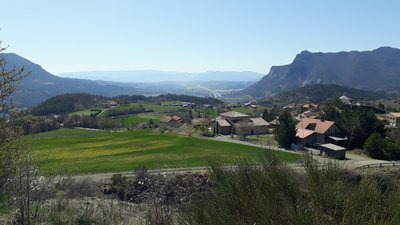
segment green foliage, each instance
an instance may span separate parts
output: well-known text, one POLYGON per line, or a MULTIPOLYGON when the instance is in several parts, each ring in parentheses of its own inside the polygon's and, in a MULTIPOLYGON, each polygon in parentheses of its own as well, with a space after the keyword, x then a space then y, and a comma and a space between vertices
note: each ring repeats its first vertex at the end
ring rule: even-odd
POLYGON ((279 108, 276 106, 274 106, 270 111, 269 113, 267 108, 265 108, 262 114, 262 118, 267 121, 268 121, 268 122, 276 119, 276 118, 279 114, 279 108))
POLYGON ((344 131, 348 138, 349 136, 350 148, 362 148, 365 141, 370 135, 374 133, 378 133, 383 136, 385 135, 385 127, 383 122, 377 119, 376 115, 372 111, 362 110, 357 110, 347 109, 342 111, 339 118, 335 120, 340 128, 344 131))
POLYGON ((385 185, 367 177, 360 180, 356 175, 348 175, 347 171, 343 171, 332 165, 321 167, 314 165, 312 159, 306 159, 304 165, 305 173, 297 172, 286 165, 279 162, 275 157, 267 155, 261 158, 259 167, 249 166, 247 162, 239 163, 235 169, 227 169, 220 163, 211 163, 212 181, 214 188, 208 192, 199 195, 195 198, 179 212, 179 224, 226 225, 259 224, 273 225, 278 224, 302 225, 339 224, 343 225, 364 224, 377 224, 394 225, 400 223, 400 192, 395 186, 389 191, 382 191, 385 185))
POLYGON ((388 160, 399 160, 400 158, 400 147, 399 142, 393 142, 391 139, 387 138, 383 138, 380 134, 376 133, 374 133, 369 136, 365 142, 364 147, 365 150, 368 155, 372 158, 388 160))
POLYGON ((86 115, 81 116, 77 115, 72 115, 66 117, 63 122, 64 126, 64 127, 68 128, 79 127, 95 129, 109 130, 110 129, 118 129, 122 127, 122 125, 121 121, 109 119, 110 118, 100 118, 89 116, 84 116, 86 115))
POLYGON ((279 117, 278 119, 279 123, 275 129, 275 139, 281 147, 288 148, 290 148, 292 143, 297 143, 296 136, 296 122, 291 115, 289 111, 284 111, 279 117))
POLYGON ((352 148, 362 148, 365 141, 370 135, 374 133, 378 133, 384 137, 386 131, 384 123, 376 117, 374 112, 370 110, 356 106, 352 106, 343 104, 340 100, 333 100, 329 101, 323 109, 322 117, 321 118, 326 120, 335 121, 338 126, 345 134, 349 139, 350 144, 349 147, 352 148))
POLYGON ((117 116, 133 114, 145 112, 146 111, 143 105, 141 104, 137 104, 139 105, 131 105, 128 107, 118 107, 107 110, 106 113, 108 117, 113 117, 117 116))
POLYGON ((95 106, 95 105, 103 103, 110 98, 102 96, 93 95, 84 93, 74 93, 68 94, 58 95, 50 98, 36 106, 31 109, 32 114, 37 115, 42 115, 44 116, 52 113, 57 114, 69 113, 86 109, 88 109, 95 106))
POLYGON ((329 104, 325 106, 323 110, 323 114, 321 115, 321 119, 332 121, 336 121, 339 118, 340 114, 339 110, 336 106, 329 104))
POLYGON ((267 121, 271 121, 270 118, 270 114, 269 116, 268 110, 269 109, 265 108, 262 114, 262 118, 267 121))
POLYGON ((34 116, 30 115, 24 116, 24 117, 21 123, 24 135, 26 135, 36 133, 45 132, 58 129, 61 128, 61 125, 57 119, 53 117, 47 118, 49 117, 39 116, 34 116))

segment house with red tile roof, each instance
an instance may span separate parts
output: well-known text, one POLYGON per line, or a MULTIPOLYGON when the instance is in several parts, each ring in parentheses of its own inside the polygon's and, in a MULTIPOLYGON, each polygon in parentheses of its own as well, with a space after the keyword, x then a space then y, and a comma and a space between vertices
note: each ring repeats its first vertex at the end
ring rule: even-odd
POLYGON ((312 118, 302 118, 298 123, 296 127, 297 129, 296 137, 298 138, 299 143, 305 146, 311 146, 317 144, 333 143, 340 145, 344 145, 343 141, 347 141, 347 138, 344 137, 341 131, 335 123, 334 121, 323 120, 312 118))
POLYGON ((169 125, 180 125, 184 123, 184 119, 182 117, 174 115, 175 116, 163 116, 160 120, 160 124, 169 125))

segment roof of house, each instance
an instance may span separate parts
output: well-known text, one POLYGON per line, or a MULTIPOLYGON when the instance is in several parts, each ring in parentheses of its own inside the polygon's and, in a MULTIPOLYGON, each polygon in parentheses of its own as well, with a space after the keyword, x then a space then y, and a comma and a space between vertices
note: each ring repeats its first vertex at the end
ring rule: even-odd
POLYGON ((219 126, 224 127, 230 127, 231 125, 225 120, 221 120, 223 119, 219 120, 216 120, 219 126))
POLYGON ((209 122, 212 120, 209 118, 194 118, 193 120, 192 118, 192 123, 195 122, 209 122))
POLYGON ((249 117, 250 117, 249 115, 234 111, 230 111, 222 113, 221 112, 220 116, 234 118, 249 117))
POLYGON ((279 125, 279 120, 277 119, 273 119, 275 120, 269 121, 269 124, 274 125, 279 125))
POLYGON ((250 120, 252 121, 254 126, 266 126, 270 125, 269 123, 262 118, 251 118, 250 120))
POLYGON ((346 150, 346 148, 333 144, 329 143, 325 144, 321 144, 320 146, 326 148, 327 148, 334 151, 339 151, 346 150))
POLYGON ((311 135, 315 133, 313 130, 301 129, 297 129, 296 133, 296 137, 303 139, 306 138, 311 135))
POLYGON ((183 120, 183 118, 175 115, 171 117, 172 120, 177 121, 183 120))
POLYGON ((315 115, 315 112, 313 112, 308 110, 302 113, 303 114, 306 116, 315 115))
POLYGON ((342 100, 343 99, 349 100, 350 98, 344 95, 339 98, 340 99, 342 100))
POLYGON ((330 138, 336 141, 345 141, 349 139, 347 137, 343 137, 331 136, 327 136, 330 138))
POLYGON ((320 106, 317 104, 306 104, 302 106, 305 108, 317 108, 320 106))
POLYGON ((390 115, 392 115, 392 116, 397 118, 400 117, 400 113, 398 112, 391 112, 390 115))
POLYGON ((171 121, 171 117, 169 116, 163 116, 160 120, 161 123, 169 123, 171 121))
POLYGON ((296 127, 299 129, 306 129, 315 131, 317 133, 323 134, 331 127, 335 124, 335 122, 326 120, 323 121, 319 119, 311 118, 304 118, 300 120, 296 127))

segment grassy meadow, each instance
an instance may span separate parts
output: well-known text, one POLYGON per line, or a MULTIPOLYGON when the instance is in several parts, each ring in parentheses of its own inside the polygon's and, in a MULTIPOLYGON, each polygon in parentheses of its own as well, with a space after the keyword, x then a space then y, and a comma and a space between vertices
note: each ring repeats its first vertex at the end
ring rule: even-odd
POLYGON ((114 108, 117 109, 125 109, 131 107, 139 107, 139 105, 142 105, 146 111, 162 112, 167 113, 176 112, 180 109, 185 108, 181 106, 166 105, 148 104, 142 103, 144 104, 138 103, 129 103, 131 104, 121 105, 114 108))
MULTIPOLYGON (((219 158, 225 163, 232 163, 241 159, 256 160, 261 152, 265 151, 260 148, 238 144, 228 143, 171 134, 161 134, 152 130, 146 130, 130 132, 112 132, 72 129, 61 129, 55 131, 28 136, 28 141, 34 154, 39 159, 41 170, 43 174, 53 174, 69 173, 73 174, 128 171, 136 168, 142 166, 153 169, 158 168, 164 168, 206 166, 209 159, 219 158)), ((285 161, 292 162, 297 160, 298 156, 294 154, 282 152, 276 152, 277 156, 285 161)))
POLYGON ((150 113, 139 113, 135 115, 123 116, 122 116, 115 119, 123 122, 126 124, 136 124, 148 122, 151 118, 153 121, 153 122, 158 124, 160 119, 165 115, 168 115, 164 113, 152 112, 148 112, 150 113))

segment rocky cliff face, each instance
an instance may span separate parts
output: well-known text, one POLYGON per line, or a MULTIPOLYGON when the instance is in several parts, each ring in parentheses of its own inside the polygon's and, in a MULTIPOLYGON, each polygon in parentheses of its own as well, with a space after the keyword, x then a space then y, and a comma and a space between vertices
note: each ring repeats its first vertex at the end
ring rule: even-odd
POLYGON ((388 47, 384 47, 371 51, 357 52, 359 51, 331 53, 313 53, 304 51, 297 55, 291 64, 282 66, 273 66, 268 74, 255 84, 244 90, 240 94, 250 95, 254 97, 262 97, 277 93, 291 90, 313 84, 334 84, 366 90, 383 90, 400 89, 400 50, 388 47))

